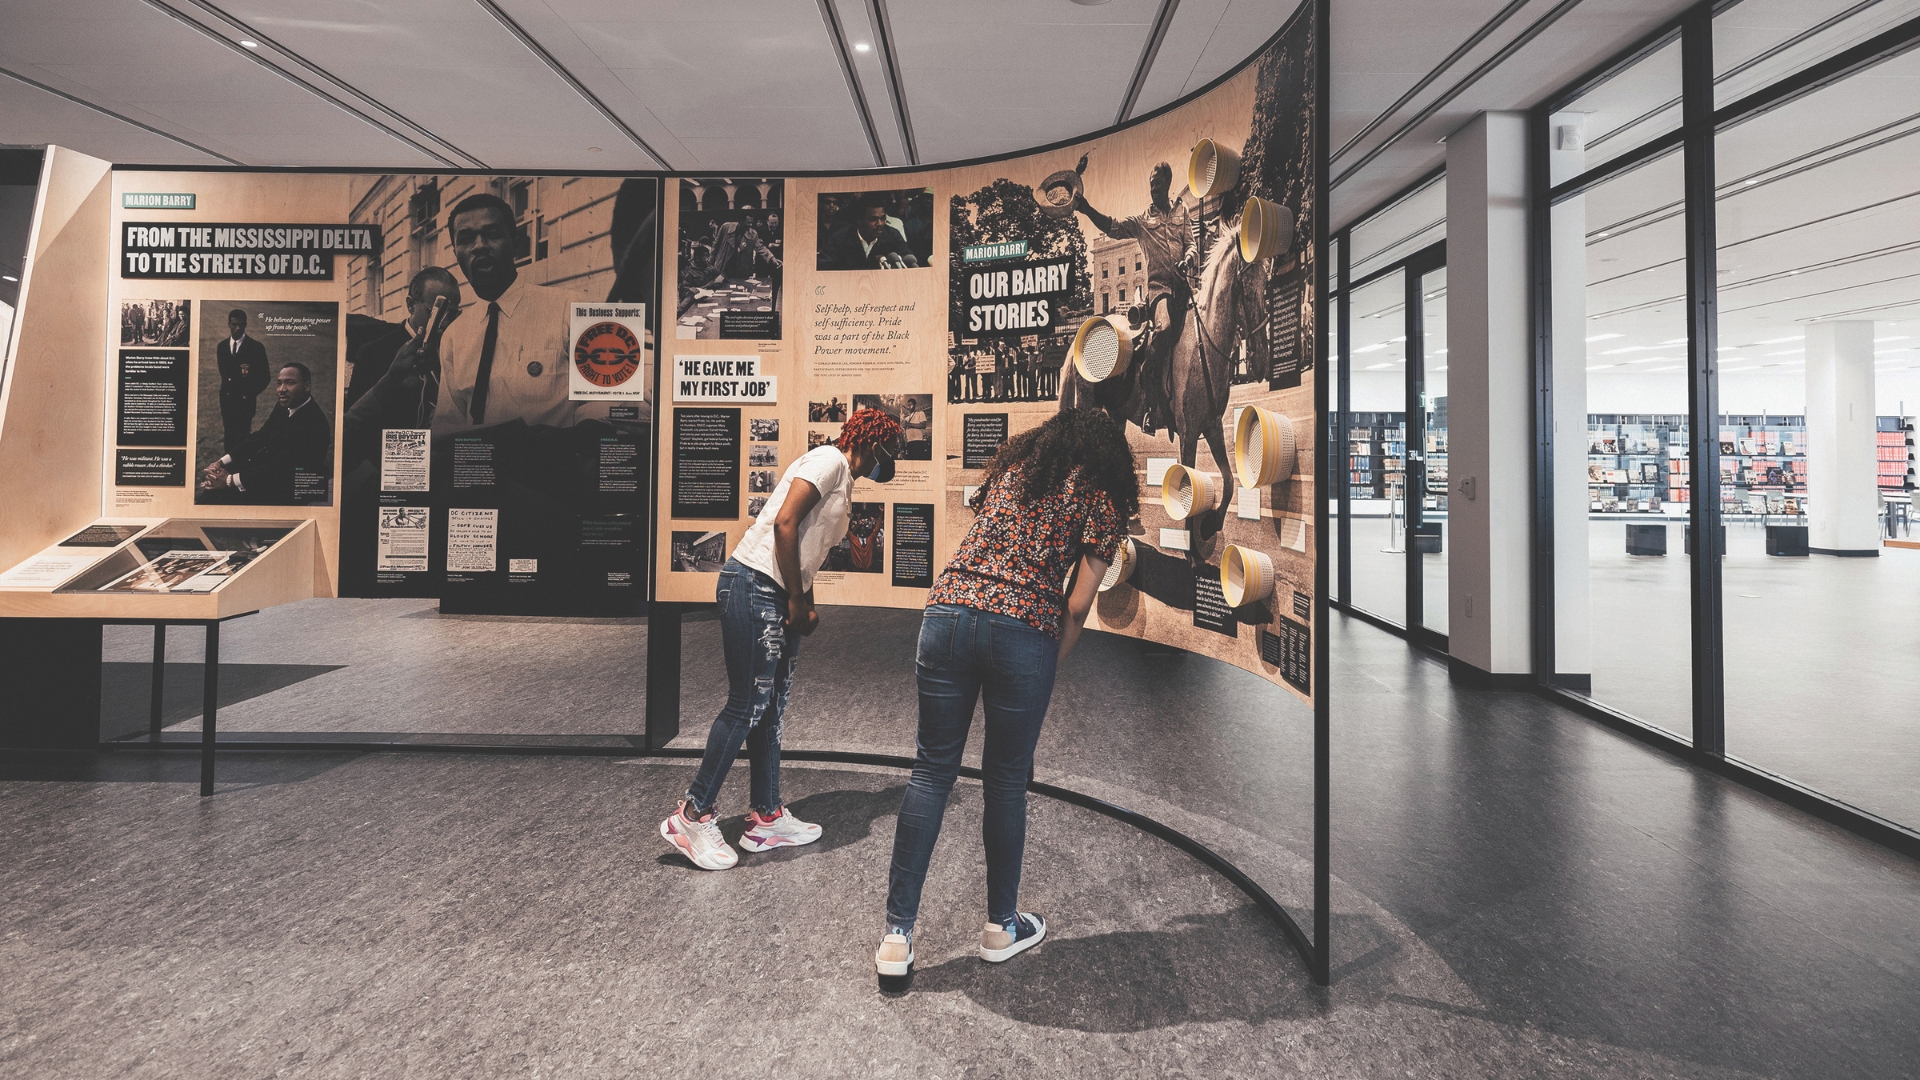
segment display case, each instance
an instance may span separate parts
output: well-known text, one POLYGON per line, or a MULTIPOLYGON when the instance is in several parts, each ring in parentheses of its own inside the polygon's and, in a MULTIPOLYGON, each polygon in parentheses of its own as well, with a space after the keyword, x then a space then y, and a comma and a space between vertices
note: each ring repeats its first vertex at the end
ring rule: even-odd
POLYGON ((128 620, 212 620, 315 596, 317 526, 312 520, 102 518, 0 573, 0 617, 41 617, 128 620))

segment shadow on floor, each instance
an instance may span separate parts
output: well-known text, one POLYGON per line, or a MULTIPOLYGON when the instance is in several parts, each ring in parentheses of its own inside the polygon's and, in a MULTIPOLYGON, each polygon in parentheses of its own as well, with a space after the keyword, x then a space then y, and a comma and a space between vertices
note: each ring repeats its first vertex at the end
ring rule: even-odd
POLYGON ((1182 917, 1167 930, 1114 932, 1084 937, 1054 938, 1000 966, 969 955, 915 972, 912 993, 960 992, 993 1013, 1024 1023, 1091 1032, 1133 1032, 1228 1020, 1254 1025, 1276 1019, 1308 1019, 1326 1014, 1325 994, 1312 986, 1289 944, 1259 910, 1250 905, 1225 913, 1182 917))
MULTIPOLYGON (((149 731, 152 664, 136 662, 102 662, 101 739, 105 742, 149 731)), ((224 708, 339 669, 343 665, 221 663, 219 673, 219 705, 224 708)), ((202 708, 204 665, 197 663, 166 663, 164 675, 162 726, 167 726, 200 716, 202 708)))
MULTIPOLYGON (((741 868, 776 865, 810 853, 822 853, 860 842, 872 835, 875 821, 894 818, 898 811, 906 787, 902 783, 876 792, 853 789, 815 793, 792 801, 787 808, 801 820, 821 825, 824 832, 820 840, 803 848, 784 848, 757 854, 742 862, 741 868)), ((737 848, 746 827, 745 815, 738 815, 720 820, 722 831, 728 842, 737 848)), ((679 854, 667 853, 655 860, 659 865, 692 868, 691 863, 679 854)), ((736 767, 745 769, 749 764, 743 759, 736 767)), ((890 843, 890 827, 889 835, 882 838, 890 843)))
MULTIPOLYGON (((50 751, 14 751, 0 757, 0 782, 166 783, 198 786, 201 764, 197 754, 149 753, 85 753, 50 751)), ((267 785, 301 783, 358 759, 360 754, 221 754, 217 768, 217 793, 267 785)))

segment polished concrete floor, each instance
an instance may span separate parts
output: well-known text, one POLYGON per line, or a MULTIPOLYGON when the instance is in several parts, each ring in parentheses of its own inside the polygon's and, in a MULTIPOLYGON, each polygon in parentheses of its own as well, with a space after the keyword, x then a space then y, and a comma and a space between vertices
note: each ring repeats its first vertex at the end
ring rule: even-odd
MULTIPOLYGON (((1920 866, 1523 694, 1455 691, 1441 665, 1372 627, 1334 622, 1334 988, 1314 991, 1290 948, 1231 887, 1173 848, 1079 809, 1037 799, 1025 898, 1054 917, 1058 939, 1002 970, 966 957, 979 904, 976 794, 956 797, 929 898, 921 979, 905 998, 878 997, 869 967, 899 774, 797 765, 787 771, 789 799, 830 827, 829 842, 723 875, 697 875, 664 855, 652 826, 690 774, 686 763, 420 755, 232 757, 214 800, 194 798, 192 762, 105 755, 54 772, 20 761, 0 789, 0 882, 13 916, 0 940, 11 990, 0 998, 0 1072, 39 1076, 304 1074, 1132 1076, 1913 1076, 1920 1057, 1920 866)), ((627 740, 639 727, 645 624, 447 619, 411 602, 297 604, 230 625, 222 652, 238 663, 222 730, 459 731, 627 740)), ((1310 728, 1288 697, 1243 672, 1095 634, 1064 670, 1040 753, 1040 776, 1156 815, 1222 851, 1304 915, 1310 728)), ((911 612, 834 611, 804 650, 788 745, 906 753, 911 743, 911 612)), ((689 623, 684 745, 697 743, 719 694, 712 622, 689 623)), ((116 630, 114 728, 143 725, 145 636, 116 630)))
MULTIPOLYGON (((1920 826, 1920 550, 1887 548, 1877 558, 1767 557, 1763 527, 1756 522, 1730 523, 1723 581, 1727 753, 1900 824, 1920 826)), ((1590 527, 1592 697, 1603 704, 1687 738, 1691 733, 1691 611, 1681 523, 1670 524, 1667 557, 1627 556, 1623 522, 1595 520, 1590 527)), ((1405 554, 1388 554, 1386 519, 1357 517, 1353 521, 1353 601, 1367 611, 1405 623, 1405 554)), ((1428 598, 1446 595, 1443 556, 1424 555, 1428 598)), ((1426 625, 1444 632, 1444 623, 1429 618, 1426 625)))

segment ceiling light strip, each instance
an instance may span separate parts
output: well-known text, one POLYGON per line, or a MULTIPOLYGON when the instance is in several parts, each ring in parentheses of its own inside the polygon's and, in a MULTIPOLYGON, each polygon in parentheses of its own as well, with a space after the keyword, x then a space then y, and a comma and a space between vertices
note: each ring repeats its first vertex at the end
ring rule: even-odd
POLYGON ((489 12, 495 20, 569 86, 627 139, 663 169, 672 169, 671 165, 582 83, 577 78, 492 0, 474 0, 489 12))
POLYGON ((243 162, 153 126, 4 68, 0 68, 0 74, 12 79, 93 111, 235 166, 243 166, 243 162))
POLYGON ((371 126, 392 138, 430 158, 450 167, 457 167, 457 163, 358 110, 345 102, 273 63, 253 49, 245 47, 160 0, 144 0, 149 7, 186 26, 292 84, 320 98, 353 118, 371 126))
POLYGON ((885 167, 887 163, 870 110, 851 60, 843 28, 831 0, 816 0, 827 29, 828 37, 838 59, 851 97, 876 166, 885 167))
POLYGON ((1580 3, 1582 0, 1563 0, 1404 124, 1333 179, 1329 187, 1336 188, 1401 140, 1537 37, 1580 3))
POLYGON ((1418 82, 1333 153, 1332 158, 1336 160, 1348 152, 1426 89, 1532 0, 1511 0, 1511 2, 1431 70, 1418 82))
MULTIPOLYGON (((284 56, 312 75, 324 81, 368 107, 464 160, 469 167, 488 168, 486 163, 312 62, 284 44, 266 35, 207 0, 186 0, 223 22, 236 31, 284 56)), ((445 164, 458 167, 458 163, 436 154, 445 164)))
POLYGON ((870 15, 902 142, 908 163, 916 165, 920 163, 897 59, 897 51, 886 7, 885 0, 869 0, 870 15))
POLYGON ((1115 119, 1115 125, 1124 124, 1133 113, 1145 83, 1168 31, 1180 0, 1162 0, 1161 4, 1115 119))

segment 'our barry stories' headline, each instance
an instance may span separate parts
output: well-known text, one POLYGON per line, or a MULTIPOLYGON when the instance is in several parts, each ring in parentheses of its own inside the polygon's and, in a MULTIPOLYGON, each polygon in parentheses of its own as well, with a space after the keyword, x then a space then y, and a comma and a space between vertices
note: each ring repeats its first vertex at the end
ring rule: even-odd
POLYGON ((358 225, 229 223, 189 224, 142 222, 122 223, 121 276, 127 278, 219 280, 333 280, 335 255, 374 254, 380 250, 380 232, 378 226, 358 225))
POLYGON ((1073 274, 1072 258, 1042 261, 989 263, 967 268, 956 277, 955 286, 965 298, 951 331, 966 338, 1031 334, 1051 331, 1058 323, 1059 311, 1071 293, 1073 274))

